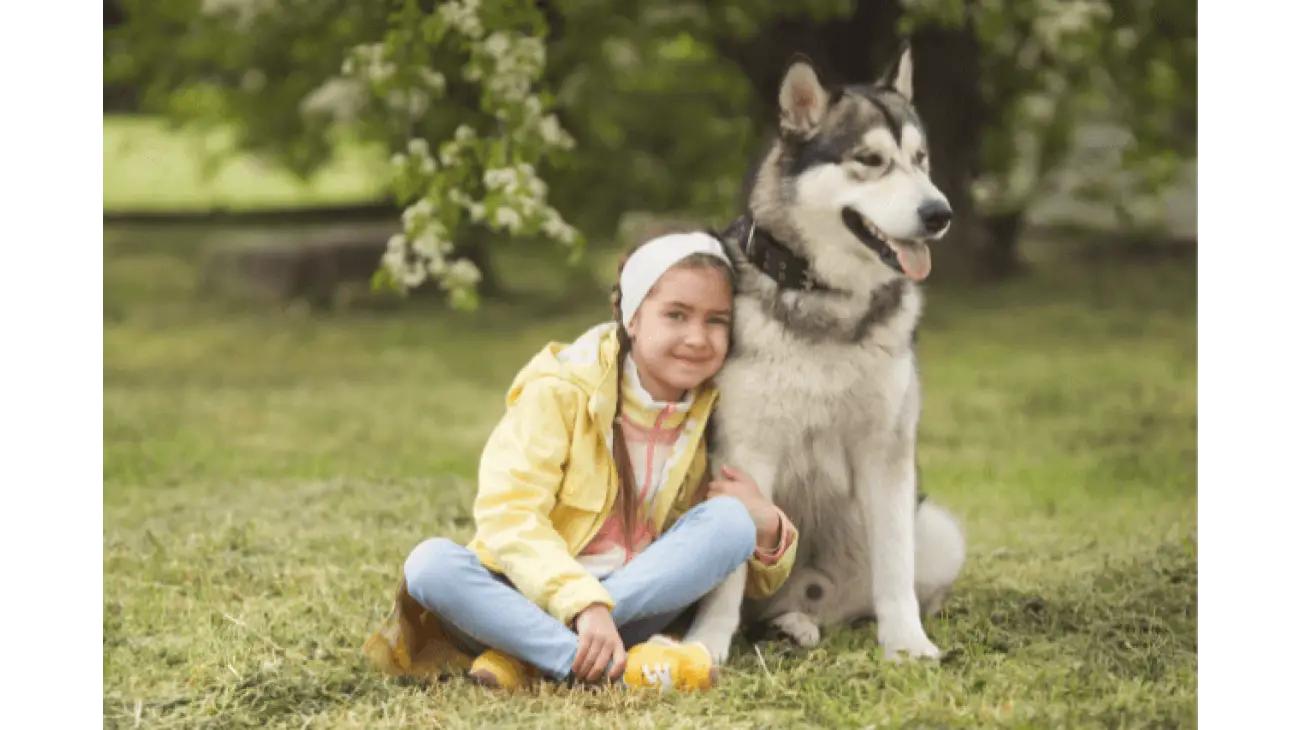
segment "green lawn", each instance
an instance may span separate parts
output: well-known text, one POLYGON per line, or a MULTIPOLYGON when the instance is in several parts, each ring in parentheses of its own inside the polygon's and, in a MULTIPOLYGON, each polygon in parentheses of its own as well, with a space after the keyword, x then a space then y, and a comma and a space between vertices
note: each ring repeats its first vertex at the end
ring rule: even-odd
POLYGON ((368 202, 383 194, 387 157, 360 145, 340 145, 339 159, 305 182, 250 155, 239 155, 223 165, 210 178, 201 171, 205 149, 222 150, 229 145, 229 135, 222 131, 170 130, 160 118, 108 115, 104 116, 104 209, 116 213, 143 211, 160 212, 226 210, 235 211, 368 202))
POLYGON ((632 727, 1190 727, 1196 724, 1197 638, 1196 475, 1197 452, 1196 273, 1192 263, 1046 267, 1033 277, 982 294, 933 291, 921 344, 927 397, 920 454, 928 492, 954 509, 968 526, 971 558, 946 614, 926 623, 931 636, 952 655, 940 666, 882 664, 869 627, 832 632, 822 647, 805 654, 779 644, 740 645, 722 688, 705 696, 667 698, 557 691, 505 699, 458 681, 430 687, 391 681, 371 671, 358 649, 386 611, 404 554, 426 535, 468 538, 476 453, 502 408, 505 387, 518 366, 548 338, 569 338, 605 314, 604 292, 537 303, 490 304, 472 320, 436 310, 311 316, 217 305, 197 299, 193 235, 106 231, 104 361, 104 709, 107 726, 136 727, 632 727))

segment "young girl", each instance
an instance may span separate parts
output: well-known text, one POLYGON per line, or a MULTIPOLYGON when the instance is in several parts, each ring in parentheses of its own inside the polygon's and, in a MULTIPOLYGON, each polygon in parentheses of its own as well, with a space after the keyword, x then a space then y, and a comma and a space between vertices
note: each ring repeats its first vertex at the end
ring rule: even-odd
POLYGON ((798 536, 788 520, 743 473, 725 464, 722 480, 706 484, 705 429, 718 394, 711 383, 728 351, 734 278, 719 240, 699 230, 650 237, 624 257, 612 298, 615 321, 594 327, 571 344, 550 343, 519 372, 508 392, 506 413, 491 435, 482 456, 474 515, 478 532, 465 547, 443 538, 425 540, 408 557, 394 610, 365 647, 378 666, 391 674, 427 676, 469 665, 471 677, 489 686, 513 688, 543 675, 557 681, 623 678, 626 685, 695 690, 713 686, 717 673, 708 651, 700 644, 680 644, 657 635, 743 563, 749 566, 748 594, 770 597, 791 573, 798 536))

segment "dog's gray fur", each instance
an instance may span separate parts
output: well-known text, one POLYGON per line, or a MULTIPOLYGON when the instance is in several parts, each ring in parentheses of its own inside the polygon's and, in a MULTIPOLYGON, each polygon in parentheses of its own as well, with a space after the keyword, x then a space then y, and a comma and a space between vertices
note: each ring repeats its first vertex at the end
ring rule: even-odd
MULTIPOLYGON (((921 388, 914 343, 923 303, 921 289, 860 240, 840 216, 848 207, 899 246, 924 246, 945 234, 951 213, 944 195, 930 182, 924 130, 911 103, 911 56, 907 48, 882 80, 873 85, 826 89, 808 61, 798 58, 787 70, 780 93, 781 130, 750 182, 749 209, 756 226, 808 262, 808 273, 827 288, 818 291, 782 288, 746 258, 745 226, 733 226, 723 238, 737 271, 733 350, 717 381, 722 394, 715 417, 714 469, 725 463, 745 470, 801 531, 795 571, 775 597, 745 606, 748 619, 771 623, 806 647, 818 643, 822 626, 874 616, 886 656, 936 657, 939 652, 922 627, 921 616, 938 610, 965 561, 965 537, 956 519, 929 500, 917 501, 916 436, 921 407, 921 388)), ((703 641, 718 662, 724 662, 741 619, 746 569, 744 565, 702 601, 685 641, 703 641)))

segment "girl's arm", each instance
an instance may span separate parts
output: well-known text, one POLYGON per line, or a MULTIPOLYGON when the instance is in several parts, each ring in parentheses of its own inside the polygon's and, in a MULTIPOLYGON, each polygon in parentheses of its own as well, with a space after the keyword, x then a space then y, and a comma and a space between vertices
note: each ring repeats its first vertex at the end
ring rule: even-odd
POLYGON ((720 479, 707 483, 707 497, 726 495, 737 498, 745 505, 758 528, 758 543, 754 553, 748 561, 746 596, 753 598, 766 598, 774 595, 791 573, 797 552, 798 532, 785 514, 770 501, 744 471, 724 464, 720 470, 720 479))
POLYGON ((792 570, 797 551, 798 533, 783 512, 777 509, 780 524, 778 541, 775 550, 769 550, 760 544, 748 562, 749 568, 746 585, 746 596, 753 598, 766 598, 774 595, 789 576, 792 570))
POLYGON ((480 537, 516 588, 525 596, 566 625, 581 611, 595 602, 613 608, 613 600, 600 582, 571 556, 566 541, 555 529, 549 516, 554 507, 568 457, 573 428, 582 400, 576 388, 560 379, 545 378, 525 385, 489 438, 480 463, 478 493, 473 509, 480 537))

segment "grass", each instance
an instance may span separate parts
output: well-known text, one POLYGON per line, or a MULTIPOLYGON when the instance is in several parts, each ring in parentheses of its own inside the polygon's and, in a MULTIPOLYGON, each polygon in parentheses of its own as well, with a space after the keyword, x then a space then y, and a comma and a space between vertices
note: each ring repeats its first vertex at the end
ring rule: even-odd
POLYGON ((229 135, 225 131, 170 130, 161 119, 107 114, 104 118, 104 210, 115 213, 140 212, 240 211, 370 202, 383 193, 386 157, 358 145, 340 145, 339 158, 306 182, 251 155, 237 155, 214 171, 210 178, 201 171, 205 150, 224 150, 229 144, 229 135))
MULTIPOLYGON (((809 653, 777 643, 739 644, 723 687, 705 696, 667 698, 554 690, 506 699, 457 680, 429 687, 384 679, 366 664, 358 649, 386 611, 404 554, 424 536, 469 537, 474 465, 514 372, 544 340, 568 338, 606 313, 601 291, 490 304, 473 320, 433 310, 315 316, 216 304, 197 297, 196 252, 205 240, 178 230, 156 233, 112 229, 105 235, 104 410, 104 709, 106 726, 121 727, 770 727, 1188 727, 1196 724, 1197 638, 1196 469, 1197 366, 1195 267, 1190 262, 1043 267, 1036 275, 984 293, 933 290, 921 343, 927 397, 920 454, 927 490, 963 518, 970 536, 970 561, 945 614, 926 622, 933 639, 951 655, 937 667, 883 664, 870 627, 842 628, 809 653)), ((507 284, 517 285, 543 265, 516 252, 506 258, 507 284)))

